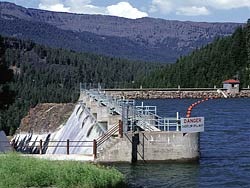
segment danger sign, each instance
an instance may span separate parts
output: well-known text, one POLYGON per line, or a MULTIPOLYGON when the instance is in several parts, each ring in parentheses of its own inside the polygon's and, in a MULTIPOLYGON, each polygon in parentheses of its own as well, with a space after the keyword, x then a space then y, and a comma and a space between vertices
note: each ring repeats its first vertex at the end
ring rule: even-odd
POLYGON ((181 131, 184 133, 201 132, 204 132, 204 117, 193 117, 191 118, 181 118, 181 131))

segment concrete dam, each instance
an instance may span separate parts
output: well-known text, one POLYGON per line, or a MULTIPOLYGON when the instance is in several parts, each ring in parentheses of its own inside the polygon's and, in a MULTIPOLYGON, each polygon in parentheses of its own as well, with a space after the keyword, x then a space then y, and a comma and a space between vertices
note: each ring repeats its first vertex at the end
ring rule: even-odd
POLYGON ((156 114, 157 110, 155 106, 144 106, 142 102, 141 106, 136 106, 134 100, 118 99, 105 94, 101 89, 88 89, 81 87, 80 97, 67 121, 61 124, 55 130, 39 131, 20 131, 14 137, 11 143, 14 148, 22 153, 45 156, 50 156, 53 160, 53 156, 64 155, 72 156, 77 155, 83 158, 88 155, 92 161, 101 162, 135 162, 140 161, 145 162, 168 161, 184 161, 197 160, 199 157, 199 134, 204 131, 204 118, 200 117, 192 118, 180 118, 177 112, 176 117, 166 118, 161 117, 156 114))

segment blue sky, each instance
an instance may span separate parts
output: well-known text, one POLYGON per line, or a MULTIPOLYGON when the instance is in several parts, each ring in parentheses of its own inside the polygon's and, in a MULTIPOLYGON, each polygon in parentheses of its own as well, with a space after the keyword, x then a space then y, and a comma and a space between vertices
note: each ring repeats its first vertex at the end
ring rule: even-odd
POLYGON ((119 16, 134 19, 144 17, 153 17, 173 20, 192 21, 221 22, 238 22, 245 23, 250 17, 250 0, 129 0, 125 1, 121 0, 3 0, 5 1, 12 2, 25 7, 30 8, 46 9, 46 10, 67 12, 87 14, 101 14, 119 16))

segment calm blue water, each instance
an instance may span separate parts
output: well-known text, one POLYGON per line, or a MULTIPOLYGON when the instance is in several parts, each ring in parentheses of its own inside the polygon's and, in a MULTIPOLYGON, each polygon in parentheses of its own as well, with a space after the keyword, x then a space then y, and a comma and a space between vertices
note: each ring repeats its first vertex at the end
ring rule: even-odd
MULTIPOLYGON (((117 168, 126 175, 127 179, 130 184, 146 188, 167 187, 174 188, 210 187, 215 188, 236 188, 241 187, 246 188, 250 188, 250 99, 218 99, 205 102, 195 107, 192 111, 192 116, 205 116, 205 132, 201 133, 200 142, 201 157, 198 163, 190 164, 161 164, 117 165, 117 168)), ((165 100, 160 99, 156 100, 144 100, 144 105, 156 105, 158 108, 158 114, 167 117, 176 117, 176 111, 179 111, 182 117, 184 117, 188 106, 198 100, 188 99, 167 99, 165 100)), ((137 101, 138 105, 142 101, 137 101)))

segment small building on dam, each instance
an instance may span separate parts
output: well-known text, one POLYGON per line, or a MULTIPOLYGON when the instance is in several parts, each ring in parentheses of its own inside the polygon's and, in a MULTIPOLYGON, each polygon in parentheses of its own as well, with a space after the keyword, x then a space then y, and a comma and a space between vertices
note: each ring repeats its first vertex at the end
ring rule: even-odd
POLYGON ((227 89, 225 90, 229 93, 239 93, 240 91, 240 82, 239 80, 229 79, 230 80, 225 80, 223 83, 223 89, 227 89))
POLYGON ((62 104, 55 104, 39 105, 30 111, 28 116, 24 118, 18 131, 12 141, 13 147, 18 151, 29 154, 35 154, 45 156, 50 156, 53 160, 53 156, 63 155, 89 157, 88 159, 98 162, 146 162, 169 161, 184 161, 197 160, 199 157, 199 136, 200 132, 204 131, 204 118, 200 117, 184 118, 180 118, 178 114, 174 117, 163 118, 157 115, 155 106, 144 106, 143 103, 139 106, 135 106, 135 100, 117 99, 107 95, 101 89, 89 89, 81 87, 80 96, 78 102, 67 107, 62 104))

